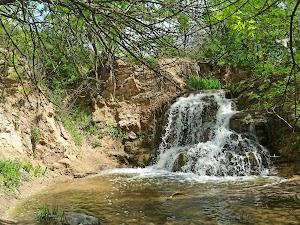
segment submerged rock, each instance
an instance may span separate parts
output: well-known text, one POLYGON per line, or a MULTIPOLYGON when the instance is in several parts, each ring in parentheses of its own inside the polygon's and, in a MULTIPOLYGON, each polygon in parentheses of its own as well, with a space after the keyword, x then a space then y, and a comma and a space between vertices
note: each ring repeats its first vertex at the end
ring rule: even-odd
POLYGON ((71 214, 67 214, 65 218, 65 225, 100 225, 100 224, 99 220, 95 217, 87 215, 83 213, 69 213, 71 214))

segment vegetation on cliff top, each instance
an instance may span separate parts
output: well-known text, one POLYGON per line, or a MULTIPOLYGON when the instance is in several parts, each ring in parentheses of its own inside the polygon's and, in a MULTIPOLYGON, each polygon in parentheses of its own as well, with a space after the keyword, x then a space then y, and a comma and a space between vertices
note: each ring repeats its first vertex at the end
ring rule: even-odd
POLYGON ((212 78, 202 78, 198 76, 191 76, 187 81, 188 85, 195 89, 200 90, 220 89, 221 89, 221 84, 219 80, 215 78, 211 77, 212 78))

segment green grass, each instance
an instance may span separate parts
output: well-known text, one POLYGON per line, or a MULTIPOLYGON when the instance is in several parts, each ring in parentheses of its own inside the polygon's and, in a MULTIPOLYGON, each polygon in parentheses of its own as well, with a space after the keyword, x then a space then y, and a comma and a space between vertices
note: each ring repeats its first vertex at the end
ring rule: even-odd
POLYGON ((127 135, 128 134, 121 129, 121 128, 114 124, 109 124, 105 129, 104 127, 105 132, 114 137, 121 138, 125 138, 127 135))
POLYGON ((17 160, 1 159, 0 160, 0 187, 2 187, 5 189, 12 191, 16 190, 21 184, 22 182, 23 181, 31 177, 37 177, 45 174, 46 172, 46 167, 44 170, 39 164, 38 166, 34 166, 31 162, 22 162, 17 160))
POLYGON ((192 76, 187 80, 187 84, 193 88, 199 90, 206 90, 215 89, 219 89, 221 88, 221 84, 219 80, 215 78, 202 78, 198 76, 192 76))
POLYGON ((31 138, 32 140, 35 144, 38 143, 41 137, 41 133, 39 127, 35 126, 34 125, 31 129, 31 138))
POLYGON ((82 145, 84 138, 84 136, 82 132, 78 127, 78 124, 72 118, 65 116, 67 117, 63 116, 62 115, 61 119, 64 126, 71 136, 76 145, 78 145, 78 146, 82 145))
MULTIPOLYGON (((99 129, 98 125, 93 121, 91 113, 88 112, 78 107, 74 106, 72 109, 68 110, 63 110, 62 106, 57 106, 56 109, 57 119, 59 119, 62 123, 68 132, 71 136, 76 145, 81 146, 88 135, 93 135, 97 133, 99 129)), ((58 98, 57 95, 56 98, 58 98)))
POLYGON ((48 206, 43 206, 37 210, 35 214, 36 216, 36 220, 40 222, 41 223, 47 224, 50 222, 57 222, 54 224, 59 224, 65 221, 65 212, 61 209, 57 207, 53 208, 49 208, 48 206))
POLYGON ((97 139, 93 139, 95 140, 92 140, 91 144, 93 148, 102 147, 102 143, 101 140, 97 139))

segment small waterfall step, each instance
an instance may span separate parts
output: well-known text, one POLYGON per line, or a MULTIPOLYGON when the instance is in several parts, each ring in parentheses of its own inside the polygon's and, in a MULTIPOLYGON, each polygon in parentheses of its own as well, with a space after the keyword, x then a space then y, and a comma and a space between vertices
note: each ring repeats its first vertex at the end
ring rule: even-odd
POLYGON ((159 147, 159 154, 155 168, 164 169, 171 171, 192 172, 202 176, 242 176, 267 174, 270 163, 270 156, 268 151, 253 139, 248 138, 239 134, 234 131, 229 129, 229 122, 231 117, 236 113, 234 104, 232 100, 227 98, 226 91, 222 90, 220 91, 210 91, 198 93, 193 93, 187 96, 181 97, 170 107, 168 121, 162 141, 159 147))

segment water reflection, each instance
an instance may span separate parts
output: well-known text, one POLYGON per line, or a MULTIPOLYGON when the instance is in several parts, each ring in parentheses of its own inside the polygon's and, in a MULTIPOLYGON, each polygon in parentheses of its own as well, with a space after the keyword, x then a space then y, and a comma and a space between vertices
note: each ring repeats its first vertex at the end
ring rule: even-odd
POLYGON ((300 218, 300 198, 299 191, 300 179, 290 182, 275 177, 257 178, 245 178, 241 180, 227 179, 219 180, 212 178, 202 182, 172 174, 166 175, 148 175, 130 172, 132 173, 112 173, 78 181, 59 184, 40 194, 32 197, 19 204, 13 211, 13 215, 19 220, 32 219, 37 208, 44 205, 61 207, 68 212, 81 212, 98 217, 103 224, 231 224, 299 224, 300 218))

